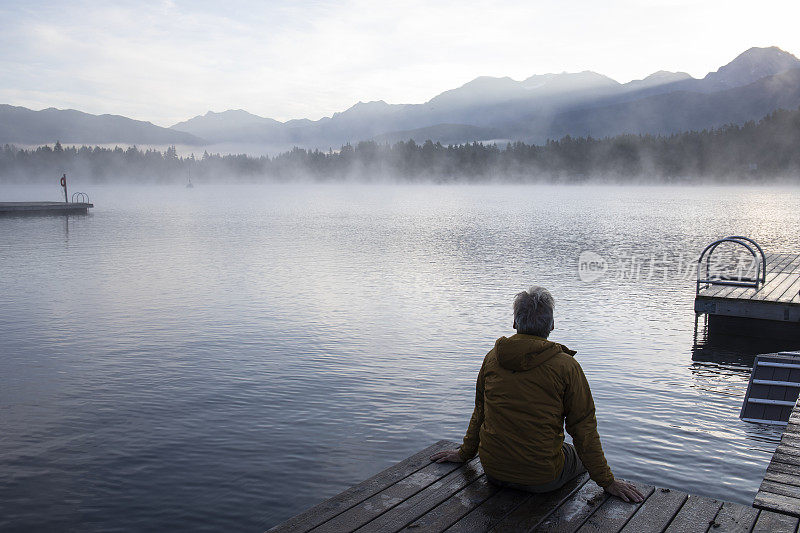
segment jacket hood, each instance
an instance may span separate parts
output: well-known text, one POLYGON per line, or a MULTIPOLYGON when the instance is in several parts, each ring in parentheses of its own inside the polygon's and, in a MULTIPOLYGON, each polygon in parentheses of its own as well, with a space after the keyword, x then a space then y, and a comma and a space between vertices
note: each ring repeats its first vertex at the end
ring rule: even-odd
POLYGON ((530 370, 537 367, 561 352, 574 356, 576 352, 562 345, 540 337, 522 334, 516 334, 509 337, 501 337, 496 341, 495 348, 497 359, 500 366, 508 370, 517 372, 530 370))

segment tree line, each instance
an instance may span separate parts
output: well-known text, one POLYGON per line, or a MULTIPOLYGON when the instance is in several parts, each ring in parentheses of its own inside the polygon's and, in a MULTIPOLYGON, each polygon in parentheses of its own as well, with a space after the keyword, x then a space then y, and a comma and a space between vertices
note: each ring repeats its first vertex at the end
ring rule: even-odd
POLYGON ((373 181, 392 179, 405 181, 478 182, 501 180, 520 182, 548 181, 569 183, 596 180, 673 182, 759 180, 782 179, 800 183, 800 111, 778 110, 760 120, 705 130, 665 135, 622 135, 600 139, 568 136, 539 145, 514 142, 503 144, 472 143, 446 146, 429 140, 421 144, 411 140, 393 144, 365 141, 326 152, 296 148, 273 157, 261 156, 208 154, 179 156, 174 146, 162 152, 154 149, 88 147, 63 147, 60 142, 31 149, 5 145, 0 150, 0 181, 8 183, 48 181, 66 173, 92 182, 185 182, 189 176, 198 183, 222 180, 257 181, 291 181, 301 179, 331 181, 351 179, 373 181))

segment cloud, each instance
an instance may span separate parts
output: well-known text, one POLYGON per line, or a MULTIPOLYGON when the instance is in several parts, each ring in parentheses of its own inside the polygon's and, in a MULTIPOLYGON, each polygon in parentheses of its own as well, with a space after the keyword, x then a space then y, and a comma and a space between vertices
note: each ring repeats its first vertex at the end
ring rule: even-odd
POLYGON ((490 4, 448 1, 387 3, 361 0, 302 2, 280 1, 250 3, 234 0, 223 3, 174 1, 114 2, 5 2, 0 9, 0 102, 31 107, 71 107, 94 113, 114 113, 168 125, 200 113, 237 108, 283 120, 291 118, 321 118, 361 100, 383 99, 393 103, 418 103, 480 75, 509 76, 519 79, 538 73, 592 69, 623 81, 643 77, 656 70, 685 70, 698 77, 719 67, 750 46, 777 45, 794 52, 800 50, 800 36, 793 26, 800 9, 792 2, 761 2, 756 10, 751 3, 711 0, 699 3, 678 0, 589 2, 501 1, 490 4))

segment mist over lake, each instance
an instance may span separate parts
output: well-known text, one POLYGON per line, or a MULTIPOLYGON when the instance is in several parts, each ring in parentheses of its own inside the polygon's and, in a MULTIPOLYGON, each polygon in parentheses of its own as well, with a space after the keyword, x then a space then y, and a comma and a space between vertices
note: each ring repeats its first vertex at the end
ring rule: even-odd
MULTIPOLYGON (((3 351, 0 360, 0 530, 264 530, 440 439, 461 440, 473 407, 474 381, 483 358, 498 336, 512 334, 512 296, 534 283, 549 288, 556 301, 554 340, 574 349, 593 389, 602 443, 615 475, 750 505, 781 431, 740 421, 738 416, 750 373, 746 358, 764 346, 704 347, 703 332, 695 333, 694 275, 684 275, 704 246, 720 236, 745 233, 771 252, 797 251, 800 196, 798 188, 720 187, 341 185, 90 187, 87 191, 96 207, 83 217, 0 218, 0 337, 3 351), (606 258, 609 271, 591 282, 579 279, 578 256, 587 250, 606 258), (623 274, 633 257, 653 262, 635 277, 623 274)), ((7 200, 42 199, 59 194, 56 186, 8 190, 7 200)))

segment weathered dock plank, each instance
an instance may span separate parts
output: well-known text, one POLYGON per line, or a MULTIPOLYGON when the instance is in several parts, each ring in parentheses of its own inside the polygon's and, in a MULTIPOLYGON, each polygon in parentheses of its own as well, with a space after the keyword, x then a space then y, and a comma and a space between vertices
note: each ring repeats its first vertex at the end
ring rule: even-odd
POLYGON ((311 530, 315 533, 320 533, 344 531, 353 531, 364 525, 413 496, 452 472, 464 466, 456 463, 430 463, 429 465, 400 480, 367 499, 353 506, 311 530))
POLYGON ((797 419, 800 414, 800 399, 798 399, 790 415, 788 424, 774 453, 753 503, 754 507, 800 517, 800 424, 797 419))
POLYGON ((418 533, 439 532, 447 529, 499 491, 500 488, 488 482, 485 476, 481 476, 462 490, 456 493, 433 509, 404 527, 401 531, 418 533))
POLYGON ((667 533, 684 533, 703 532, 707 531, 712 524, 723 503, 722 501, 708 497, 690 494, 687 499, 674 518, 664 531, 667 533))
POLYGON ((557 509, 537 525, 536 531, 556 533, 574 533, 592 513, 610 497, 606 492, 593 481, 589 481, 580 489, 562 503, 557 509))
POLYGON ((800 486, 781 482, 774 481, 766 479, 762 482, 760 490, 768 492, 772 494, 786 496, 797 500, 798 512, 800 514, 800 486))
POLYGON ((764 481, 768 481, 773 483, 797 487, 800 490, 800 467, 792 468, 788 465, 783 465, 779 463, 775 463, 769 466, 764 477, 764 481))
POLYGON ((488 531, 527 500, 531 499, 532 495, 518 490, 503 488, 495 494, 476 507, 445 530, 448 533, 470 533, 478 531, 488 531))
POLYGON ((800 466, 800 450, 787 448, 784 448, 779 451, 776 451, 773 455, 772 461, 788 465, 796 466, 800 466))
POLYGON ((675 517, 688 498, 688 494, 678 491, 665 488, 657 488, 645 501, 621 531, 623 533, 637 533, 648 530, 657 531, 663 531, 675 517))
POLYGON ((519 506, 496 525, 491 531, 512 533, 518 531, 525 531, 533 529, 563 503, 579 493, 586 485, 589 479, 587 473, 577 477, 558 490, 549 493, 533 494, 519 506))
POLYGON ((416 493, 356 530, 360 533, 381 533, 387 531, 398 531, 447 499, 454 493, 458 492, 478 478, 483 475, 483 469, 478 459, 476 458, 444 477, 439 481, 435 482, 416 493))
MULTIPOLYGON (((430 463, 429 456, 436 451, 456 446, 453 442, 441 441, 363 482, 275 527, 269 531, 316 532, 406 532, 410 533, 501 532, 533 531, 571 533, 712 532, 797 533, 798 517, 781 514, 794 503, 794 494, 800 494, 800 485, 778 483, 785 478, 765 479, 765 488, 783 493, 760 492, 778 512, 748 507, 738 504, 634 482, 646 498, 640 503, 627 503, 612 497, 584 474, 573 479, 560 489, 548 493, 534 494, 493 485, 488 481, 478 458, 466 463, 430 463)), ((795 467, 792 463, 775 462, 768 473, 774 476, 790 475, 795 467)), ((800 464, 800 455, 788 455, 795 460, 800 464)))
POLYGON ((721 533, 749 533, 753 527, 757 519, 759 511, 757 509, 730 502, 725 502, 711 525, 710 531, 721 533))
POLYGON ((794 517, 765 510, 761 510, 751 533, 763 533, 786 532, 793 533, 797 531, 798 525, 800 519, 794 517))
POLYGON ((655 486, 633 483, 645 499, 642 503, 629 503, 617 498, 609 498, 594 512, 589 517, 577 531, 580 533, 597 533, 618 532, 638 510, 654 492, 655 486))
POLYGON ((780 494, 774 494, 760 489, 754 501, 754 506, 776 512, 794 516, 797 516, 800 511, 800 499, 780 494))
POLYGON ((366 480, 278 525, 270 530, 276 532, 305 532, 325 522, 394 484, 400 480, 431 464, 429 456, 438 451, 453 447, 453 442, 442 440, 366 480))

